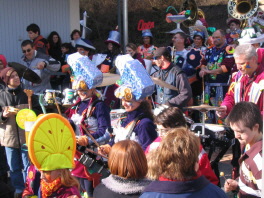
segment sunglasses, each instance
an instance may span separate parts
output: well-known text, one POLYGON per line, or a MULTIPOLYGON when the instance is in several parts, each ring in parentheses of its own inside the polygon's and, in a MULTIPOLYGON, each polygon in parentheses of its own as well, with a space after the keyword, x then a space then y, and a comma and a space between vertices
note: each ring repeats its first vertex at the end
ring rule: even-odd
POLYGON ((28 53, 33 49, 28 49, 26 50, 22 50, 23 53, 29 52, 28 53))

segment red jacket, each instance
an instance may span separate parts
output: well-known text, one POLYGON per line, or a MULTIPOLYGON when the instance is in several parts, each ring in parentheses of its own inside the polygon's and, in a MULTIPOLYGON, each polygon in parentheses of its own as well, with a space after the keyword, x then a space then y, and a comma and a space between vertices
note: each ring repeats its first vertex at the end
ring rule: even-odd
POLYGON ((232 79, 232 83, 230 84, 229 89, 221 105, 222 106, 226 106, 227 108, 227 114, 229 114, 235 104, 242 101, 252 102, 256 104, 260 109, 263 115, 263 98, 264 80, 264 76, 263 67, 261 66, 260 65, 252 76, 245 75, 241 75, 241 73, 237 72, 232 79), (251 89, 253 85, 254 89, 251 89))

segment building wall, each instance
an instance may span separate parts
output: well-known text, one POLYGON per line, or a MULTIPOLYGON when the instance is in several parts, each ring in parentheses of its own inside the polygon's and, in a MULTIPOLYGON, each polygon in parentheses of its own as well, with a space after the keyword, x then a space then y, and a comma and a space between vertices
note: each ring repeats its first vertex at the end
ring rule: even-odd
POLYGON ((26 28, 29 24, 34 23, 38 24, 40 28, 41 33, 44 37, 48 37, 49 33, 53 31, 57 31, 61 37, 62 42, 70 42, 70 34, 72 30, 76 28, 79 29, 79 0, 0 0, 1 9, 0 16, 0 54, 4 54, 6 57, 8 62, 18 62, 22 55, 20 45, 23 40, 28 39, 26 28))

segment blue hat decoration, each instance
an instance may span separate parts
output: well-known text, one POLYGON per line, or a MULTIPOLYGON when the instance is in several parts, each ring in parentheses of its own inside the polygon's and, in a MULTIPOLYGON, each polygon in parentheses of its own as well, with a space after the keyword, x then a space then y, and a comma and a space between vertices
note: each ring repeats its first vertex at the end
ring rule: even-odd
POLYGON ((92 41, 90 41, 87 39, 80 38, 76 40, 75 43, 76 44, 75 47, 83 47, 85 49, 86 48, 94 50, 96 49, 91 42, 92 41))
POLYGON ((74 79, 73 84, 73 89, 80 89, 85 90, 97 87, 98 86, 102 83, 103 79, 103 74, 96 66, 87 56, 81 56, 78 52, 70 55, 69 56, 67 61, 69 65, 70 65, 73 72, 74 79))
POLYGON ((142 37, 153 37, 152 33, 151 33, 150 29, 144 29, 146 30, 142 30, 142 37))
POLYGON ((110 31, 108 39, 104 42, 106 43, 114 43, 120 46, 120 33, 116 30, 112 30, 114 31, 110 31))
POLYGON ((136 59, 130 60, 132 59, 127 59, 128 55, 122 55, 117 57, 116 63, 117 67, 121 72, 121 85, 115 92, 116 97, 120 98, 121 99, 129 100, 133 99, 138 100, 146 98, 148 96, 153 94, 155 86, 152 80, 146 70, 140 62, 136 59))

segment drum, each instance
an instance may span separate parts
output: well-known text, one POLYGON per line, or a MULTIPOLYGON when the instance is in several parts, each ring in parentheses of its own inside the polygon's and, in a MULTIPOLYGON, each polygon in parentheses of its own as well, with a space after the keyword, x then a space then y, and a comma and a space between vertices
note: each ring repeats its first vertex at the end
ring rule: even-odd
MULTIPOLYGON (((226 131, 224 125, 210 124, 205 124, 205 134, 208 138, 215 139, 221 141, 225 141, 226 137, 226 131)), ((195 132, 198 133, 202 134, 202 128, 203 124, 201 123, 195 123, 191 125, 190 129, 195 132)))
POLYGON ((86 168, 87 172, 91 173, 89 174, 97 173, 101 174, 101 179, 108 177, 110 175, 110 171, 108 170, 108 166, 107 161, 105 161, 102 159, 97 159, 96 155, 94 155, 90 153, 86 153, 82 155, 79 160, 86 168))
POLYGON ((110 115, 111 121, 111 125, 112 127, 116 126, 117 122, 120 118, 124 117, 126 113, 125 109, 113 109, 112 111, 111 109, 110 115))
POLYGON ((59 97, 61 92, 58 90, 46 89, 44 96, 44 100, 47 106, 48 105, 53 105, 55 104, 55 100, 53 95, 55 92, 55 95, 56 99, 59 104, 61 103, 61 98, 59 97))
POLYGON ((66 107, 70 106, 75 103, 75 101, 76 91, 72 89, 67 88, 67 90, 66 88, 63 92, 64 99, 63 97, 62 103, 63 101, 63 106, 68 106, 66 107))

